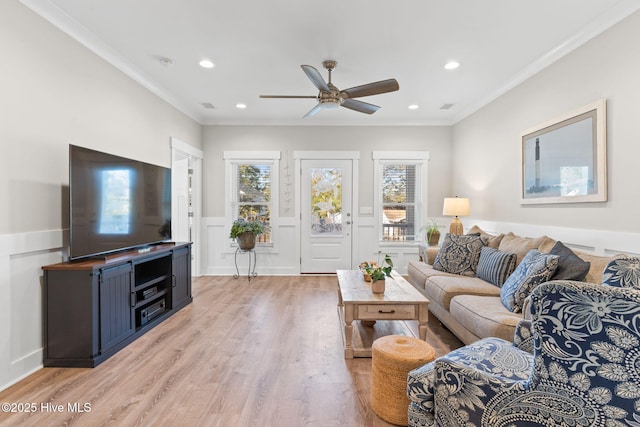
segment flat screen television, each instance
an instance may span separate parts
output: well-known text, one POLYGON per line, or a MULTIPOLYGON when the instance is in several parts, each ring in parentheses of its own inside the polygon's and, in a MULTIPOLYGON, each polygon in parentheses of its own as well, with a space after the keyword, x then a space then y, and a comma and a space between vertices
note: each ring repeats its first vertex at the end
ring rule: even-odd
POLYGON ((171 239, 171 169, 73 145, 69 145, 70 191, 70 228, 69 259, 73 260, 102 255, 126 249, 145 247, 171 239))

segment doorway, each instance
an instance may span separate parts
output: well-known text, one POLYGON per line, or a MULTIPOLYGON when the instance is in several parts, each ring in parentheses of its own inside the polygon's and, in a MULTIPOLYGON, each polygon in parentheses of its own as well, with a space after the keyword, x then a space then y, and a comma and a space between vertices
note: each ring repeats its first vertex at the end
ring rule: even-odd
POLYGON ((201 216, 201 164, 203 153, 194 147, 171 137, 172 162, 171 167, 172 189, 172 240, 176 242, 192 242, 192 276, 199 276, 200 220, 201 216))
POLYGON ((353 231, 354 170, 359 153, 322 153, 314 152, 312 153, 293 153, 297 156, 305 156, 299 158, 300 184, 299 210, 300 214, 300 270, 302 274, 317 274, 334 273, 338 269, 352 269, 353 231), (329 154, 334 158, 320 158, 329 154))

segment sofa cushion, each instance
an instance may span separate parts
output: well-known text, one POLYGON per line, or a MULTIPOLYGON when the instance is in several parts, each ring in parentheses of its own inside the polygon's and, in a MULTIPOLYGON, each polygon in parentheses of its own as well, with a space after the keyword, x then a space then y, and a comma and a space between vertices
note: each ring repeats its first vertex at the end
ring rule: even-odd
POLYGON ((474 225, 468 230, 467 234, 478 234, 485 239, 487 246, 491 248, 497 249, 500 243, 504 236, 504 234, 494 235, 486 232, 476 225, 474 225))
POLYGON ((451 299, 456 296, 468 294, 475 295, 482 295, 499 296, 501 292, 499 288, 481 279, 468 277, 463 277, 458 275, 450 276, 432 276, 427 279, 425 287, 425 294, 431 303, 437 304, 449 311, 451 299))
POLYGON ((498 296, 460 295, 452 299, 450 305, 450 312, 461 325, 478 337, 497 337, 512 341, 514 337, 515 330, 518 323, 522 318, 521 314, 512 312, 505 307, 498 296))
POLYGON ((548 281, 556 269, 558 262, 558 255, 541 254, 537 249, 532 249, 527 254, 512 274, 503 285, 500 295, 502 302, 507 309, 514 312, 521 312, 526 299, 534 288, 539 284, 548 281))
POLYGON ((590 263, 581 259, 572 251, 561 242, 557 241, 549 253, 550 254, 559 256, 558 261, 558 265, 550 280, 568 280, 583 281, 587 274, 590 268, 590 263))
POLYGON ((477 269, 477 277, 495 285, 501 287, 509 276, 512 274, 515 268, 516 255, 488 247, 482 247, 477 269))
POLYGON ((522 237, 510 232, 504 236, 499 245, 498 249, 505 252, 517 254, 516 265, 520 264, 525 255, 532 249, 537 249, 541 252, 548 253, 551 249, 555 241, 545 236, 538 237, 536 238, 522 237))
POLYGON ((434 269, 432 265, 425 263, 421 261, 413 260, 409 262, 407 269, 408 279, 411 284, 420 289, 424 289, 426 281, 429 277, 436 275, 447 275, 456 277, 460 276, 453 274, 444 272, 434 269))
POLYGON ((481 249, 485 243, 479 235, 454 235, 447 233, 440 250, 437 255, 433 267, 437 270, 467 276, 475 276, 481 249))
POLYGON ((638 258, 625 257, 611 260, 604 269, 602 283, 605 285, 626 288, 631 288, 640 289, 640 259, 638 258))

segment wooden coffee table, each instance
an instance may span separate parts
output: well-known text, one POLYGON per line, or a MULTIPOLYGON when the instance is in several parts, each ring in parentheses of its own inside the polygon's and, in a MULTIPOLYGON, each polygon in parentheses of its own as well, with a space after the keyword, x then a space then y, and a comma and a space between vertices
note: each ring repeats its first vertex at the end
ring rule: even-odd
POLYGON ((338 288, 338 311, 340 322, 344 325, 342 333, 344 348, 345 358, 364 357, 371 357, 371 346, 374 339, 382 335, 399 334, 415 336, 412 330, 401 320, 418 320, 419 339, 426 340, 429 300, 394 270, 386 281, 384 294, 374 294, 371 290, 371 282, 365 282, 362 273, 358 270, 337 270, 338 288), (380 331, 366 330, 366 326, 362 325, 362 321, 366 322, 381 321, 391 321, 380 327, 380 331), (354 320, 360 320, 359 324, 354 328, 354 320))

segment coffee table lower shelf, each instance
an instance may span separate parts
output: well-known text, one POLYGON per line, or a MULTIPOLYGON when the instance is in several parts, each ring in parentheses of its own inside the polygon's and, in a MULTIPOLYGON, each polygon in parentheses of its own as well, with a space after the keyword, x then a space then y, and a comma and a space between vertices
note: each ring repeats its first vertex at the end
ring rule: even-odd
MULTIPOLYGON (((410 322, 414 323, 416 329, 418 322, 414 320, 377 320, 373 326, 364 325, 366 321, 354 320, 352 324, 353 328, 352 341, 352 355, 345 352, 345 358, 371 358, 372 354, 372 345, 375 340, 381 337, 389 335, 401 335, 410 336, 418 339, 419 337, 411 326, 410 322)), ((342 337, 343 347, 346 347, 344 311, 343 307, 338 306, 338 315, 342 337)))

